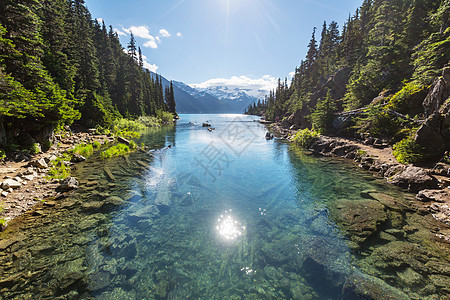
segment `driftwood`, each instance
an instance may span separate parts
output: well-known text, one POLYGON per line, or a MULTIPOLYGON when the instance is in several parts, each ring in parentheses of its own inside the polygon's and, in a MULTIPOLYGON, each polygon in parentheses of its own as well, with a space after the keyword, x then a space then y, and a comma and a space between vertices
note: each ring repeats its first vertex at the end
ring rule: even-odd
POLYGON ((120 136, 117 137, 117 138, 119 142, 124 144, 129 145, 130 143, 130 141, 120 136))

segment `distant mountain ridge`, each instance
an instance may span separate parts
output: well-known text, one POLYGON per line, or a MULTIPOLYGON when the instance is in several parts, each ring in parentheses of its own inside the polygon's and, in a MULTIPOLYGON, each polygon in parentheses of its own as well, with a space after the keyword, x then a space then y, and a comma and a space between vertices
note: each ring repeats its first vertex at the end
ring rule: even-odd
MULTIPOLYGON (((231 89, 225 86, 219 86, 202 89, 198 89, 179 81, 173 81, 174 90, 176 105, 176 109, 178 113, 243 113, 247 107, 260 99, 249 94, 252 90, 241 89, 237 88, 231 89)), ((161 76, 163 87, 170 85, 170 81, 161 76)), ((156 77, 156 73, 151 73, 152 77, 156 77)), ((261 99, 265 93, 261 90, 261 99)))
POLYGON ((195 88, 182 82, 173 81, 173 84, 199 101, 206 109, 208 113, 243 113, 248 106, 258 100, 258 98, 248 94, 248 91, 241 89, 229 89, 228 87, 222 86, 211 87, 203 89, 199 88, 195 88))

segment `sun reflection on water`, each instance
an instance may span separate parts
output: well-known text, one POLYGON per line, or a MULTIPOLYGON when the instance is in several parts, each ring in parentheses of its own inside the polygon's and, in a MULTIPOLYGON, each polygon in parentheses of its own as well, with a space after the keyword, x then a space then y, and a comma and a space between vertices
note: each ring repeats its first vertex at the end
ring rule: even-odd
POLYGON ((229 241, 235 240, 244 234, 246 227, 244 226, 237 220, 231 215, 232 209, 227 210, 218 218, 216 228, 217 231, 222 238, 229 241))

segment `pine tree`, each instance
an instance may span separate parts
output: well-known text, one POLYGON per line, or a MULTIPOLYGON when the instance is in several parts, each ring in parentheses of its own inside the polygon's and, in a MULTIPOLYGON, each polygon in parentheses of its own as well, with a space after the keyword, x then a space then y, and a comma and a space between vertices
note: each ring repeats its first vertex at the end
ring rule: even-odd
POLYGON ((142 68, 143 68, 144 63, 143 62, 143 58, 141 49, 139 46, 138 50, 139 54, 139 59, 138 63, 141 69, 142 68))
POLYGON ((173 83, 171 80, 170 85, 171 86, 166 87, 165 94, 166 103, 168 108, 168 111, 174 114, 176 114, 176 108, 175 110, 176 105, 175 100, 173 87, 173 83))
POLYGON ((137 59, 136 42, 136 41, 132 32, 130 35, 130 41, 127 47, 128 49, 128 54, 135 62, 137 59))
POLYGON ((311 121, 313 128, 320 133, 324 134, 329 130, 333 121, 336 109, 332 95, 330 90, 328 90, 326 97, 319 99, 319 100, 315 108, 311 114, 311 121))

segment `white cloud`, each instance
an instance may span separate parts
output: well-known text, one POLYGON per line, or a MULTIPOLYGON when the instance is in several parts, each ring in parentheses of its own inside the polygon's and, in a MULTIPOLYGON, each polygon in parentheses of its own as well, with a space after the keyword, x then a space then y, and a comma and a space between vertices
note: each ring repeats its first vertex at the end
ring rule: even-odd
POLYGON ((143 45, 143 47, 147 47, 149 48, 156 49, 158 46, 155 40, 150 40, 146 42, 143 45))
POLYGON ((293 78, 295 74, 295 72, 293 71, 288 74, 290 78, 293 78))
POLYGON ((216 78, 205 81, 201 83, 195 84, 190 84, 190 86, 194 88, 203 89, 220 86, 224 86, 230 89, 244 89, 249 90, 249 94, 256 97, 261 97, 262 94, 265 94, 272 90, 276 88, 277 84, 277 79, 269 75, 265 75, 260 78, 254 79, 244 76, 234 76, 230 78, 216 78))
POLYGON ((155 38, 151 35, 148 27, 146 26, 132 26, 128 28, 121 27, 125 32, 129 34, 133 33, 134 36, 145 39, 151 40, 155 40, 155 38))
POLYGON ((178 37, 182 37, 182 34, 179 32, 177 32, 176 36, 178 37))
POLYGON ((119 30, 120 29, 114 28, 113 27, 114 32, 115 32, 120 36, 125 36, 128 35, 124 32, 119 30))
POLYGON ((98 23, 102 24, 103 20, 103 18, 97 18, 96 21, 97 19, 98 23))
POLYGON ((155 73, 156 73, 158 68, 160 68, 157 65, 149 63, 148 60, 148 58, 144 55, 142 54, 143 63, 143 67, 155 73))
POLYGON ((146 26, 132 26, 128 28, 121 27, 125 32, 129 34, 133 33, 134 36, 147 40, 148 41, 144 42, 143 47, 151 48, 154 49, 158 48, 157 42, 160 42, 160 38, 158 36, 156 37, 152 36, 148 27, 146 26))
POLYGON ((160 36, 164 38, 172 37, 171 36, 171 34, 165 29, 161 29, 159 32, 160 36))
MULTIPOLYGON (((121 36, 125 36, 132 33, 135 37, 144 39, 143 47, 151 48, 154 49, 158 48, 158 43, 161 43, 162 38, 167 38, 173 36, 165 29, 159 29, 159 35, 154 36, 150 34, 150 30, 148 26, 142 25, 140 26, 132 26, 128 28, 122 27, 122 31, 115 28, 113 29, 117 34, 121 36)), ((179 37, 183 36, 178 31, 177 36, 179 37)))
POLYGON ((144 60, 143 65, 143 67, 151 71, 152 72, 156 73, 158 68, 159 67, 154 64, 151 64, 147 61, 144 60))

